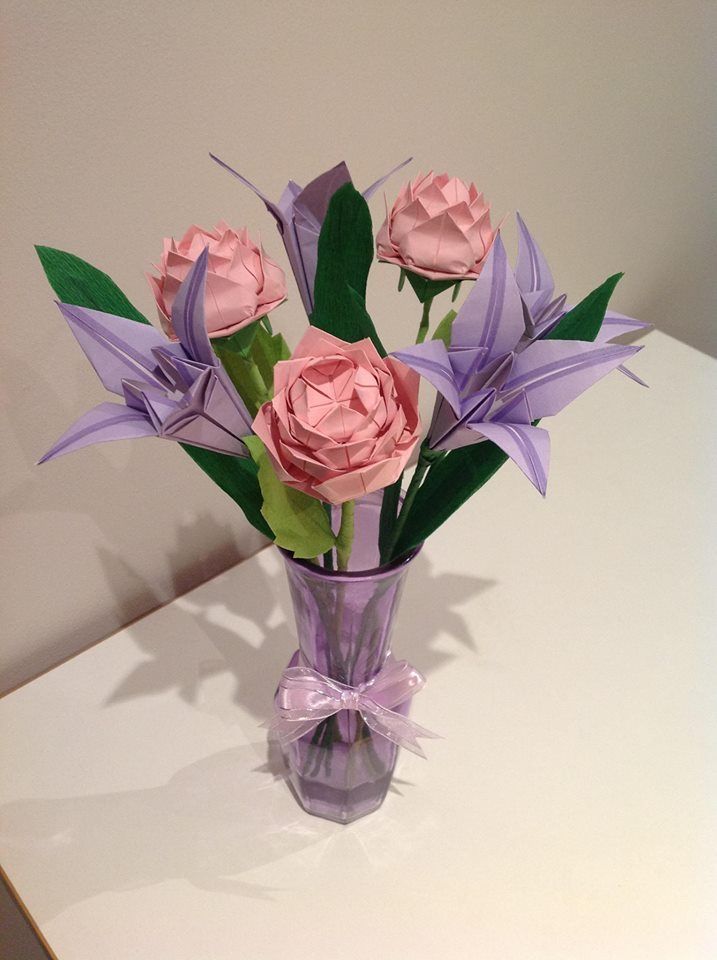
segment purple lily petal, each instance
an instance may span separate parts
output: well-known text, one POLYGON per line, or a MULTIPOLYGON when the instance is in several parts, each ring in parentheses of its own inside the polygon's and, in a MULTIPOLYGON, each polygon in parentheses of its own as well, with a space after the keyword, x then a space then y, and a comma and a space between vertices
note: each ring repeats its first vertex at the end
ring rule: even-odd
POLYGON ((206 369, 188 390, 179 408, 164 419, 160 433, 162 437, 237 456, 247 456, 247 450, 239 438, 251 432, 250 419, 244 407, 244 414, 238 413, 234 389, 218 377, 214 369, 206 369))
MULTIPOLYGON (((314 307, 313 295, 318 253, 318 240, 330 199, 338 188, 352 179, 344 161, 315 178, 303 189, 292 181, 287 185, 278 203, 271 202, 253 183, 210 152, 210 157, 224 169, 253 191, 262 201, 277 223, 305 310, 310 317, 314 307)), ((409 163, 410 159, 400 164, 369 187, 364 194, 366 200, 397 170, 409 163)))
POLYGON ((650 328, 652 324, 640 321, 634 318, 611 311, 607 311, 600 330, 595 342, 607 342, 627 333, 633 333, 650 328))
POLYGON ((459 311, 452 325, 451 346, 457 348, 486 348, 485 362, 498 356, 512 351, 526 330, 521 295, 510 267, 500 234, 496 234, 492 247, 480 276, 459 311))
POLYGON ((387 173, 376 181, 363 191, 363 197, 368 201, 392 175, 409 164, 414 158, 410 157, 398 164, 387 173))
POLYGON ((637 375, 622 364, 617 368, 620 373, 626 376, 634 382, 641 386, 649 389, 649 385, 637 375))
POLYGON ((140 379, 150 383, 159 383, 156 363, 151 353, 152 348, 166 343, 166 338, 152 326, 91 309, 62 303, 57 304, 78 342, 106 389, 116 394, 122 395, 122 378, 140 379))
POLYGON ((478 440, 467 428, 473 428, 487 416, 495 400, 496 390, 486 389, 475 394, 463 401, 461 414, 457 417, 446 401, 440 400, 435 409, 428 435, 430 448, 435 449, 452 450, 478 440))
POLYGON ((401 350, 393 352, 393 356, 414 370, 430 382, 441 395, 445 397, 457 416, 460 415, 461 405, 459 394, 456 384, 454 372, 444 342, 437 340, 432 340, 401 350))
POLYGON ((219 362, 212 349, 206 329, 204 309, 205 285, 208 260, 208 248, 205 247, 182 282, 173 303, 171 313, 172 325, 181 343, 190 359, 211 366, 217 366, 219 362))
POLYGON ((518 238, 518 254, 515 275, 516 280, 522 294, 525 295, 545 292, 545 305, 553 295, 554 282, 550 269, 544 256, 529 231, 520 214, 516 212, 519 233, 518 238))
POLYGON ((638 352, 642 348, 619 345, 596 345, 582 341, 537 340, 515 357, 510 374, 505 383, 502 392, 505 396, 515 390, 526 391, 532 420, 556 414, 588 388, 628 358, 638 352))
POLYGON ((147 415, 136 409, 112 402, 103 402, 89 411, 77 420, 59 439, 54 445, 38 462, 40 464, 94 443, 158 435, 147 415))
POLYGON ((491 421, 477 426, 483 436, 492 441, 504 451, 518 466, 543 496, 546 494, 550 449, 550 438, 546 430, 531 425, 511 423, 499 423, 491 421))

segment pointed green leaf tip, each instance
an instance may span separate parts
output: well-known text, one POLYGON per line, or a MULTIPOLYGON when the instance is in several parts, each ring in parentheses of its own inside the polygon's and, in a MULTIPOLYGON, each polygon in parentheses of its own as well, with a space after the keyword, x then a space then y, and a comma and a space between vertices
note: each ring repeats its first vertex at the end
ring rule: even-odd
POLYGON ((608 278, 604 283, 590 293, 576 306, 562 317, 558 324, 548 333, 545 339, 577 340, 593 342, 596 338, 603 322, 609 301, 617 284, 624 274, 618 273, 608 278))
POLYGON ((61 302, 96 310, 128 318, 141 323, 149 324, 148 320, 138 311, 109 276, 75 255, 53 248, 39 245, 35 248, 49 282, 61 302))
POLYGON ((364 338, 370 338, 382 356, 387 355, 365 306, 368 273, 373 260, 373 233, 370 213, 366 201, 351 183, 346 183, 333 194, 319 235, 317 268, 314 286, 314 309, 310 319, 311 324, 347 342, 355 342, 364 338))
POLYGON ((258 469, 258 477, 264 501, 261 513, 273 531, 277 545, 292 552, 295 557, 301 559, 312 559, 325 553, 334 547, 336 539, 331 529, 326 511, 320 501, 282 483, 277 476, 262 441, 257 436, 247 436, 244 440, 258 469))

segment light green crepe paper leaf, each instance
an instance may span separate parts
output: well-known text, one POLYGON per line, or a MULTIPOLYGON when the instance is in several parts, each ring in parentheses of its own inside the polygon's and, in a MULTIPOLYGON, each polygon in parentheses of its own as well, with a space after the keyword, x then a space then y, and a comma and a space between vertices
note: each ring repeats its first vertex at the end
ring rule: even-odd
POLYGON ((406 276, 418 299, 422 303, 432 299, 439 294, 457 284, 460 281, 452 280, 433 280, 411 272, 406 269, 406 276))
POLYGON ((557 325, 546 335, 545 339, 578 340, 591 342, 595 340, 603 322, 609 301, 617 284, 624 274, 618 273, 609 278, 589 294, 571 310, 563 316, 557 325))
POLYGON ((71 254, 54 248, 39 245, 35 248, 48 280, 59 300, 64 303, 97 310, 131 319, 146 324, 150 323, 133 305, 109 276, 85 261, 71 254))
POLYGON ((249 357, 252 345, 257 334, 260 322, 257 320, 246 326, 241 328, 234 333, 226 337, 214 338, 210 341, 217 355, 219 355, 219 350, 226 352, 234 352, 246 358, 249 357))
POLYGON ((323 554, 335 545, 336 539, 331 529, 327 515, 320 501, 282 483, 277 476, 262 441, 255 436, 243 438, 258 468, 258 478, 264 500, 262 515, 273 531, 277 545, 291 551, 296 558, 312 559, 323 554))
POLYGON ((259 369, 252 359, 247 359, 237 352, 215 347, 215 351, 228 375, 250 414, 255 415, 260 407, 269 397, 269 392, 259 369))
POLYGON ((208 450, 187 444, 179 444, 194 461, 243 511, 247 519, 260 533, 273 540, 274 534, 261 513, 263 498, 257 475, 258 469, 254 461, 248 458, 241 458, 208 450))
POLYGON ((353 342, 370 337, 381 354, 385 353, 365 305, 367 278, 373 259, 373 233, 370 213, 366 201, 350 182, 338 189, 331 198, 319 237, 317 267, 314 285, 314 309, 310 319, 311 324, 347 342, 353 342))
POLYGON ((457 314, 455 310, 451 309, 440 322, 436 328, 432 338, 434 340, 441 340, 445 345, 447 349, 450 347, 451 340, 452 326, 457 314))
POLYGON ((261 325, 252 344, 251 357, 259 369, 269 394, 273 394, 273 369, 277 362, 289 359, 290 355, 289 348, 281 333, 271 334, 261 325))

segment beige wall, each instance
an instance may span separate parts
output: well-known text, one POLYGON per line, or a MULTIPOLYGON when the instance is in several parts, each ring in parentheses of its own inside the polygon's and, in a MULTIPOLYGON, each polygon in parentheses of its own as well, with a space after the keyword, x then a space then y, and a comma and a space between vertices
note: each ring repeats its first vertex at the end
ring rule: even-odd
MULTIPOLYGON (((576 297, 619 268, 627 272, 614 304, 703 349, 714 348, 713 272, 714 112, 706 66, 714 25, 708 25, 706 2, 426 2, 186 2, 6 0, 3 4, 3 250, 0 258, 2 311, 2 625, 0 686, 11 685, 256 549, 261 543, 234 507, 172 444, 149 441, 95 447, 37 469, 33 463, 72 420, 104 395, 53 304, 31 244, 44 243, 73 251, 108 270, 141 309, 152 309, 143 271, 160 250, 161 236, 221 217, 261 232, 272 255, 283 254, 272 225, 255 199, 207 160, 210 147, 276 196, 289 175, 302 181, 344 157, 362 185, 411 152, 417 168, 432 165, 478 181, 499 214, 519 207, 552 260, 561 286, 576 297)), ((394 269, 384 266, 375 272, 370 303, 394 347, 408 339, 418 314, 409 292, 394 297, 394 269)), ((294 343, 302 324, 297 296, 274 317, 294 343)), ((377 226, 383 205, 380 196, 373 202, 377 226)))

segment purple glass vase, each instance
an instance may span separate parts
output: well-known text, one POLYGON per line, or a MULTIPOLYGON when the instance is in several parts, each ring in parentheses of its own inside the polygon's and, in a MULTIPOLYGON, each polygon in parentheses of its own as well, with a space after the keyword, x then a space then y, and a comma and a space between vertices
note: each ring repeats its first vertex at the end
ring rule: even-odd
MULTIPOLYGON (((378 566, 378 524, 381 494, 368 496, 356 504, 356 534, 348 572, 331 571, 306 561, 298 561, 282 550, 293 603, 299 646, 289 666, 300 662, 337 681, 353 686, 371 680, 380 670, 390 652, 391 633, 404 582, 411 563, 420 548, 394 563, 378 566)), ((282 749, 290 784, 299 802, 308 813, 342 823, 348 823, 376 810, 382 804, 390 784, 399 748, 392 741, 371 731, 357 711, 343 710, 319 723, 314 730, 282 749)), ((410 705, 409 699, 394 709, 406 715, 410 705)))

